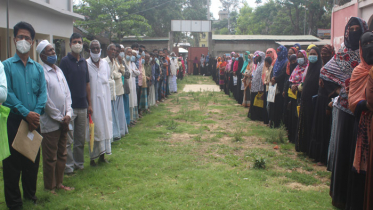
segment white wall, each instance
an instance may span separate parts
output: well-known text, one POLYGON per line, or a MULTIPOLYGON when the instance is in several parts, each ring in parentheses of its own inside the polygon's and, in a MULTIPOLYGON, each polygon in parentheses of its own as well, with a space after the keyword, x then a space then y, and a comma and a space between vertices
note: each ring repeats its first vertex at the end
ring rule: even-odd
MULTIPOLYGON (((19 2, 15 1, 10 1, 9 10, 9 27, 12 29, 14 25, 20 21, 25 21, 31 24, 34 28, 36 32, 42 34, 53 35, 63 37, 70 37, 73 31, 73 18, 65 15, 62 15, 55 11, 43 9, 41 9, 36 6, 30 6, 30 4, 23 4, 19 2)), ((0 28, 6 28, 6 3, 4 0, 0 0, 0 28)), ((68 2, 65 0, 55 0, 57 1, 68 2)))
POLYGON ((69 11, 71 11, 70 5, 72 5, 72 1, 71 3, 72 0, 49 0, 50 4, 54 7, 64 10, 69 11))

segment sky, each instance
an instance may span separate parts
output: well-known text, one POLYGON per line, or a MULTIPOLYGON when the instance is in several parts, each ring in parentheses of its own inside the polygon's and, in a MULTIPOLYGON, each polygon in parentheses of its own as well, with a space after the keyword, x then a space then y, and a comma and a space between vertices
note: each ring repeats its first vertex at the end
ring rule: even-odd
MULTIPOLYGON (((222 6, 220 2, 220 0, 211 0, 211 4, 210 11, 212 12, 215 19, 216 20, 220 19, 218 14, 221 9, 220 7, 222 6)), ((249 5, 249 6, 254 8, 256 7, 255 0, 246 0, 246 1, 249 5)), ((241 4, 240 7, 244 5, 242 4, 241 4)))

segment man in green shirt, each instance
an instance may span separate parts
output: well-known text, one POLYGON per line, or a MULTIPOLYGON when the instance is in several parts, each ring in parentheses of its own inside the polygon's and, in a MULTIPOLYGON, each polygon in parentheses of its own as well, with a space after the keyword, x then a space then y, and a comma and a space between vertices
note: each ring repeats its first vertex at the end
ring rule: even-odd
POLYGON ((22 176, 23 198, 36 202, 37 199, 35 195, 38 170, 39 166, 40 152, 38 154, 34 162, 30 160, 15 150, 11 146, 18 130, 20 124, 22 120, 27 121, 30 132, 36 130, 40 133, 40 115, 43 114, 45 105, 47 101, 47 93, 43 67, 38 63, 32 60, 29 56, 31 47, 34 43, 35 31, 33 27, 28 23, 24 22, 19 22, 14 27, 14 43, 16 47, 16 54, 3 62, 7 80, 8 90, 7 100, 3 104, 11 109, 7 124, 8 138, 11 155, 3 161, 3 170, 5 197, 6 205, 11 209, 21 209, 23 204, 19 187, 19 180, 22 172, 22 176))

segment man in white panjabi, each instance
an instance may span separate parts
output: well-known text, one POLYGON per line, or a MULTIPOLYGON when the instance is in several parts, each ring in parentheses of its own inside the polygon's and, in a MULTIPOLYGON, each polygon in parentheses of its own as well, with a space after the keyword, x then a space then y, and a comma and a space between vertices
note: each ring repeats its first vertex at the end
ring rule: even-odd
POLYGON ((129 61, 126 60, 126 64, 129 68, 131 76, 130 80, 130 90, 129 103, 131 119, 131 125, 135 125, 138 118, 138 105, 137 100, 136 81, 136 76, 140 75, 140 71, 137 69, 136 64, 136 58, 137 52, 134 50, 132 50, 132 53, 131 60, 129 61))
POLYGON ((128 130, 125 116, 123 98, 124 90, 122 80, 122 75, 125 71, 125 67, 121 64, 117 64, 116 53, 116 48, 115 44, 110 44, 107 48, 107 52, 108 56, 104 60, 109 64, 110 68, 110 77, 113 84, 110 84, 111 92, 112 92, 111 99, 112 114, 113 126, 113 137, 114 141, 116 140, 120 140, 121 137, 125 136, 126 133, 128 133, 128 130), (114 91, 114 96, 112 95, 114 91))
POLYGON ((173 51, 170 55, 171 55, 170 62, 170 77, 169 75, 170 91, 172 93, 177 93, 177 84, 176 79, 177 81, 176 73, 177 75, 177 70, 179 69, 178 60, 176 57, 176 55, 173 51))
MULTIPOLYGON (((101 54, 101 47, 99 41, 93 40, 90 44, 90 56, 87 60, 89 75, 91 83, 91 91, 92 109, 94 110, 92 116, 92 120, 94 124, 94 144, 92 153, 89 148, 91 161, 90 164, 92 166, 96 166, 95 159, 99 158, 98 162, 108 163, 104 155, 106 154, 111 155, 111 145, 113 134, 112 118, 111 105, 111 97, 109 81, 110 77, 110 67, 108 63, 104 60, 100 58, 101 54)), ((87 134, 87 139, 91 138, 87 134)))

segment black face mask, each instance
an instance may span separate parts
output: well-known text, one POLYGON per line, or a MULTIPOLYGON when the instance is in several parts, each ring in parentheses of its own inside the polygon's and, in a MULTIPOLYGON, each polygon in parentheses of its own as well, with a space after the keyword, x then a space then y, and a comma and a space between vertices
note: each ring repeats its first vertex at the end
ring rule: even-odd
POLYGON ((359 49, 359 44, 360 38, 362 34, 362 31, 360 30, 356 31, 350 31, 349 34, 349 38, 350 46, 352 50, 356 50, 359 49))

